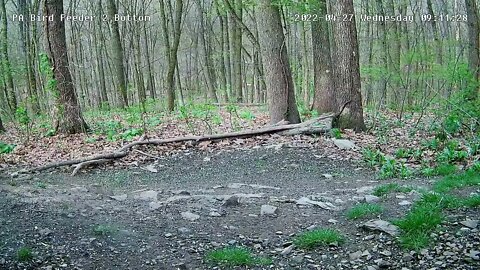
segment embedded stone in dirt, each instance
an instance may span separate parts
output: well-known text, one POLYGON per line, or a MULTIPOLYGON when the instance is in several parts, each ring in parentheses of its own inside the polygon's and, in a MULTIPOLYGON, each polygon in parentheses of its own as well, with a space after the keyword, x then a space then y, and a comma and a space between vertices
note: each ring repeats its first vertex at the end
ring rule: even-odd
POLYGON ((478 226, 478 222, 480 221, 476 220, 472 220, 466 219, 468 220, 462 221, 459 223, 466 227, 473 229, 474 229, 478 226))
POLYGON ((324 209, 329 210, 337 210, 337 207, 331 203, 327 202, 323 202, 317 201, 312 200, 306 197, 301 197, 300 199, 296 200, 296 204, 299 205, 313 205, 318 206, 324 209))
POLYGON ((135 198, 139 200, 150 201, 156 201, 157 199, 158 192, 153 190, 147 190, 149 191, 144 191, 135 196, 135 198))
POLYGON ((182 218, 183 218, 190 221, 195 221, 199 219, 200 217, 199 215, 189 212, 182 212, 181 214, 182 218))
POLYGON ((399 232, 399 228, 396 226, 386 221, 382 220, 372 220, 363 224, 362 227, 363 227, 370 230, 376 230, 384 232, 392 236, 396 236, 399 232))
POLYGON ((356 193, 360 194, 367 193, 372 193, 374 188, 376 187, 373 186, 363 186, 365 187, 358 188, 356 191, 356 193))
POLYGON ((278 211, 277 212, 278 208, 277 207, 269 205, 263 205, 262 204, 260 213, 262 216, 265 215, 269 216, 276 215, 278 211))
POLYGON ((380 201, 380 198, 374 195, 365 195, 365 201, 368 203, 372 203, 380 201))
POLYGON ((111 196, 109 197, 117 201, 125 201, 127 198, 127 194, 123 194, 119 195, 111 196))
POLYGON ((343 150, 347 150, 352 149, 356 147, 355 143, 349 140, 343 139, 333 139, 333 143, 340 149, 343 150))

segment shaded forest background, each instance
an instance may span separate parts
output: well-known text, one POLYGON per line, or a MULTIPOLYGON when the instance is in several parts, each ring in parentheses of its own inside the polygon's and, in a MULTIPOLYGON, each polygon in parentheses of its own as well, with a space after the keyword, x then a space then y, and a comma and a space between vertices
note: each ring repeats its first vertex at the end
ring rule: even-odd
MULTIPOLYGON (((52 58, 49 54, 45 21, 30 21, 30 15, 46 15, 48 7, 64 3, 64 14, 95 16, 93 21, 65 21, 65 28, 69 67, 81 111, 110 110, 132 106, 167 112, 184 110, 193 104, 218 103, 267 103, 268 90, 275 78, 268 79, 268 65, 272 60, 266 45, 270 42, 285 52, 291 74, 295 95, 293 104, 302 111, 338 111, 342 104, 353 99, 347 98, 342 102, 335 102, 335 93, 342 92, 343 84, 335 83, 339 77, 335 70, 342 66, 339 57, 345 38, 340 35, 346 32, 336 27, 346 20, 353 23, 355 33, 348 34, 357 40, 362 97, 354 102, 372 111, 391 109, 401 119, 405 111, 424 112, 431 109, 454 111, 451 115, 454 124, 462 125, 459 114, 475 119, 478 112, 477 106, 479 67, 478 8, 475 0, 455 1, 431 0, 424 1, 408 0, 306 1, 242 1, 236 0, 152 1, 112 0, 78 1, 0 0, 2 27, 1 26, 0 105, 2 118, 9 122, 30 122, 36 117, 41 116, 54 119, 62 109, 57 106, 62 95, 56 89, 58 81, 52 71, 52 58), (412 16, 413 21, 393 22, 363 21, 362 15, 412 16), (276 24, 282 27, 284 38, 273 39, 269 29, 276 24), (115 15, 136 17, 137 21, 112 21, 115 15), (355 16, 350 16, 344 7, 354 4, 355 16), (25 21, 14 20, 15 15, 25 15, 25 21)), ((272 93, 270 107, 282 106, 272 101, 292 98, 278 98, 278 93, 272 93)), ((354 55, 357 48, 354 46, 348 53, 354 55)))

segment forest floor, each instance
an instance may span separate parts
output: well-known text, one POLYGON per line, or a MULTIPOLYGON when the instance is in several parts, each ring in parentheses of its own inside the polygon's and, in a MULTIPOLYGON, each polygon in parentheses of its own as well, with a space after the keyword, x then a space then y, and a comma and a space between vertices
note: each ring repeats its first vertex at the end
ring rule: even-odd
MULTIPOLYGON (((376 198, 370 195, 375 187, 389 183, 396 183, 420 189, 429 189, 438 178, 422 178, 379 180, 371 169, 366 169, 361 162, 340 160, 329 149, 293 143, 225 150, 202 151, 185 149, 169 157, 161 157, 154 162, 118 169, 96 170, 73 177, 63 172, 48 172, 32 175, 21 175, 13 180, 9 175, 0 176, 0 269, 228 269, 206 260, 207 253, 215 249, 230 246, 246 247, 256 256, 272 261, 264 265, 242 267, 238 269, 480 269, 479 252, 480 237, 478 226, 479 208, 462 208, 444 211, 445 219, 432 234, 432 243, 426 248, 416 251, 402 249, 395 237, 383 232, 364 229, 361 225, 371 219, 393 220, 404 216, 419 197, 419 192, 395 192, 376 198), (291 244, 297 235, 316 228, 332 228, 345 236, 345 242, 307 250, 291 244), (346 217, 346 211, 358 203, 367 200, 377 201, 384 208, 383 212, 373 216, 353 220, 346 217), (304 196, 318 203, 313 206, 304 196)), ((459 193, 467 194, 478 191, 478 186, 462 189, 459 193)))
MULTIPOLYGON (((111 152, 142 136, 163 139, 193 135, 215 134, 263 127, 269 123, 265 108, 216 107, 209 105, 191 105, 174 114, 162 114, 153 109, 144 115, 136 109, 88 112, 86 117, 91 129, 89 133, 69 136, 53 135, 49 118, 34 119, 27 126, 7 122, 7 132, 0 135, 0 269, 227 269, 227 265, 246 265, 238 269, 480 269, 480 237, 478 223, 480 199, 480 140, 453 135, 443 136, 445 130, 434 115, 382 113, 367 114, 368 132, 358 133, 348 130, 334 130, 329 134, 314 136, 281 136, 276 134, 193 143, 175 143, 157 146, 138 146, 127 156, 96 168, 84 168, 74 177, 69 167, 29 174, 17 173, 22 169, 29 169, 55 162, 111 152), (383 225, 373 231, 362 226, 373 220, 381 220, 396 224, 410 216, 408 228, 416 227, 420 235, 408 234, 406 229, 383 225), (432 219, 421 216, 415 221, 414 210, 432 206, 432 219), (414 245, 430 238, 430 244, 412 251, 402 247, 405 239, 414 245), (344 138, 355 144, 354 148, 341 149, 332 138, 344 138), (344 236, 342 241, 317 234, 324 229, 333 229, 336 236, 344 236), (305 248, 305 236, 312 236, 315 243, 329 242, 312 249, 305 248), (443 186, 449 192, 438 194, 438 182, 447 179, 443 186)), ((301 116, 311 117, 306 110, 301 116)))

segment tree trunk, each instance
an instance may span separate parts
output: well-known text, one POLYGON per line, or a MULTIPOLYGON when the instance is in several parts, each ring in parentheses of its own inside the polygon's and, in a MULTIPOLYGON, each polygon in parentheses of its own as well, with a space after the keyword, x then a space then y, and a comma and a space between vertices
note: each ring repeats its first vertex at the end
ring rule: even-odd
MULTIPOLYGON (((355 21, 355 16, 352 16, 351 20, 340 21, 333 24, 333 36, 335 52, 335 60, 331 62, 336 63, 334 68, 335 88, 337 92, 336 100, 337 108, 336 112, 339 113, 345 105, 343 112, 334 123, 336 127, 343 128, 352 128, 356 131, 362 131, 366 128, 364 123, 362 103, 360 74, 359 69, 359 56, 358 45, 355 21)), ((354 14, 353 0, 347 0, 343 1, 336 1, 333 5, 333 14, 354 14)))
POLYGON ((258 22, 262 27, 262 31, 259 35, 260 46, 263 58, 263 65, 266 81, 269 104, 270 122, 277 123, 283 120, 287 120, 291 123, 299 123, 300 119, 296 104, 292 74, 290 69, 288 56, 284 42, 285 38, 282 27, 280 15, 278 7, 272 4, 270 0, 260 0, 259 5, 255 11, 258 22))
POLYGON ((124 57, 123 50, 121 42, 118 22, 113 19, 118 12, 115 2, 115 0, 108 0, 108 11, 113 35, 112 39, 113 55, 113 61, 115 66, 118 91, 120 95, 120 106, 123 108, 128 106, 128 100, 126 83, 125 78, 125 74, 124 57))
POLYGON ((0 45, 0 49, 2 56, 3 67, 3 71, 5 75, 6 84, 7 88, 7 102, 11 111, 11 112, 15 112, 17 107, 17 102, 16 95, 14 87, 11 65, 9 58, 8 51, 8 36, 7 32, 8 30, 6 9, 4 0, 0 0, 0 13, 1 23, 0 34, 1 38, 0 45))
MULTIPOLYGON (((109 107, 108 98, 106 87, 105 74, 104 65, 104 61, 102 52, 105 48, 104 47, 104 39, 102 29, 102 24, 98 24, 94 23, 93 25, 94 29, 94 37, 95 43, 96 57, 97 71, 99 79, 100 95, 100 107, 109 107)), ((101 17, 103 12, 102 4, 102 0, 97 0, 97 11, 96 9, 97 16, 101 17)))
POLYGON ((83 118, 81 110, 76 96, 72 79, 69 67, 66 42, 64 21, 60 21, 60 15, 64 14, 63 5, 63 0, 45 0, 44 7, 44 13, 46 16, 53 15, 54 21, 45 21, 45 30, 47 42, 47 50, 51 63, 58 93, 57 104, 57 117, 55 126, 57 132, 68 134, 80 133, 85 132, 88 128, 83 118))
POLYGON ((242 20, 242 5, 241 0, 235 0, 231 1, 232 5, 235 9, 236 15, 231 14, 231 19, 230 23, 232 28, 232 34, 231 34, 233 54, 232 67, 232 78, 233 82, 232 90, 237 102, 243 102, 242 65, 242 29, 238 22, 235 20, 234 16, 236 16, 242 20))
POLYGON ((476 0, 465 0, 468 22, 468 38, 469 36, 468 45, 468 59, 469 67, 473 75, 474 85, 471 90, 469 90, 467 99, 474 100, 478 98, 480 94, 479 92, 480 88, 479 86, 480 82, 480 27, 479 16, 477 10, 476 0))
MULTIPOLYGON (((313 54, 314 78, 315 90, 313 106, 313 109, 320 113, 335 111, 336 107, 333 89, 331 62, 330 41, 328 27, 328 22, 325 20, 312 21, 312 32, 313 54)), ((327 12, 326 7, 326 0, 321 0, 319 4, 318 16, 320 17, 325 16, 327 12)))
POLYGON ((1 117, 0 118, 0 132, 5 132, 6 130, 3 125, 3 123, 1 117))

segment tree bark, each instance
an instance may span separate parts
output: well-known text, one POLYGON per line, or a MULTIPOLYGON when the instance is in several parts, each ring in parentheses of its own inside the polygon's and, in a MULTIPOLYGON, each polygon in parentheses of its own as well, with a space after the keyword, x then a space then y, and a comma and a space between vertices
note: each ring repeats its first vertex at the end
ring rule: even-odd
POLYGON ((473 89, 469 90, 467 99, 474 100, 478 98, 480 94, 479 92, 480 88, 479 86, 480 82, 480 27, 479 16, 477 11, 477 7, 476 0, 465 0, 468 22, 468 59, 469 67, 471 71, 473 76, 474 84, 473 89))
MULTIPOLYGON (((351 128, 357 131, 362 131, 366 129, 364 122, 362 103, 360 74, 359 69, 359 54, 355 20, 355 16, 352 16, 351 20, 340 21, 333 24, 333 30, 335 54, 335 68, 334 72, 335 82, 335 88, 337 92, 336 100, 337 108, 336 112, 338 113, 345 107, 342 114, 337 117, 334 126, 340 128, 351 128)), ((333 14, 354 14, 353 0, 345 0, 341 1, 335 1, 333 5, 333 14)))
POLYGON ((267 87, 267 92, 269 103, 270 123, 277 123, 283 120, 286 120, 291 123, 299 123, 300 119, 296 104, 295 97, 294 88, 290 66, 285 44, 285 38, 282 27, 280 15, 278 7, 273 5, 270 0, 261 0, 255 11, 258 22, 262 27, 262 31, 259 35, 260 41, 260 46, 263 58, 263 66, 267 87))
MULTIPOLYGON (((312 31, 313 57, 314 75, 315 92, 314 96, 313 109, 320 113, 327 112, 332 112, 336 110, 335 97, 333 90, 331 60, 330 37, 328 29, 328 22, 325 20, 316 20, 311 23, 312 31)), ((327 14, 326 0, 320 0, 317 14, 321 18, 327 14)))
POLYGON ((1 38, 0 45, 0 51, 2 55, 3 59, 2 58, 3 70, 5 76, 7 91, 6 90, 7 96, 7 102, 11 111, 11 112, 15 112, 17 107, 17 102, 12 73, 10 59, 9 61, 8 46, 8 32, 7 34, 8 29, 6 9, 4 0, 0 0, 0 13, 1 23, 0 34, 1 38))
POLYGON ((3 125, 3 123, 1 117, 0 118, 0 132, 5 132, 6 130, 3 125))
POLYGON ((112 36, 113 57, 113 61, 115 66, 116 74, 117 85, 120 96, 120 106, 123 108, 128 106, 128 100, 126 83, 125 76, 124 55, 121 41, 120 37, 119 26, 118 22, 113 19, 118 12, 115 2, 115 0, 108 0, 108 12, 112 29, 113 37, 112 36))
POLYGON ((241 27, 235 18, 235 16, 241 20, 243 12, 242 11, 242 5, 241 0, 235 0, 231 1, 231 5, 235 8, 235 14, 230 14, 230 24, 232 29, 231 33, 233 55, 232 64, 232 91, 237 102, 242 102, 243 100, 242 65, 242 29, 241 27))
POLYGON ((64 14, 63 5, 63 0, 45 0, 44 7, 44 13, 46 16, 53 15, 54 21, 45 21, 45 30, 47 42, 47 52, 49 56, 53 70, 54 77, 56 81, 56 87, 58 91, 57 104, 56 126, 56 131, 60 133, 71 134, 85 132, 88 128, 83 118, 81 110, 76 96, 72 79, 69 67, 65 33, 65 22, 60 20, 60 15, 64 14))

